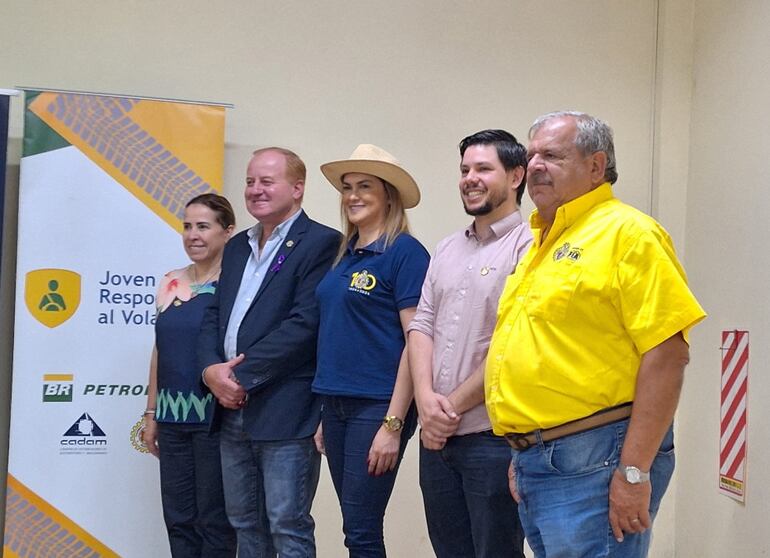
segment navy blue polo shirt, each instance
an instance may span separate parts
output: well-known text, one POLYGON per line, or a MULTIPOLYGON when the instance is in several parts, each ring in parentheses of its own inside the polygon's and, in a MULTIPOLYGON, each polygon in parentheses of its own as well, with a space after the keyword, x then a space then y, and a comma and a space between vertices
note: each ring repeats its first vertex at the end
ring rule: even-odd
POLYGON ((417 240, 402 232, 387 249, 384 236, 364 248, 353 249, 357 239, 353 238, 343 259, 326 274, 317 287, 316 292, 320 313, 316 374, 312 389, 317 393, 387 400, 391 397, 405 340, 399 316, 399 310, 417 306, 420 297, 422 284, 429 264, 429 254, 417 240))

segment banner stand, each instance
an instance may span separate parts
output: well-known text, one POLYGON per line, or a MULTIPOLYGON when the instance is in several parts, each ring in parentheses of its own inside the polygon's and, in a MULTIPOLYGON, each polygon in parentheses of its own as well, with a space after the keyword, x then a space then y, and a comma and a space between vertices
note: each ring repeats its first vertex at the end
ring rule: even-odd
MULTIPOLYGON (((18 95, 19 91, 6 89, 0 89, 0 254, 2 250, 3 242, 5 200, 5 196, 7 165, 7 154, 8 124, 10 109, 10 97, 18 95)), ((2 260, 0 257, 0 277, 2 273, 2 260)))
POLYGON ((154 338, 155 298, 161 275, 189 263, 180 239, 185 203, 195 195, 222 191, 225 105, 58 91, 25 89, 24 136, 20 169, 18 238, 10 434, 3 557, 30 558, 42 556, 161 557, 170 555, 161 509, 158 462, 136 439, 146 401, 149 361, 154 338))

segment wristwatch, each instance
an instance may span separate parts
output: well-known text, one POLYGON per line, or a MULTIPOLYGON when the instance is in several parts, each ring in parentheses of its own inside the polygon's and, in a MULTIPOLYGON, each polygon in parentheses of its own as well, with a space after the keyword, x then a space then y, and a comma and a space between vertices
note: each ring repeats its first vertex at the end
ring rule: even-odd
POLYGON ((630 484, 639 484, 649 482, 650 478, 650 473, 641 471, 638 467, 624 465, 620 464, 618 469, 625 479, 630 484))
POLYGON ((385 416, 383 419, 383 427, 390 432, 397 432, 401 430, 404 424, 402 419, 398 417, 394 416, 385 416))

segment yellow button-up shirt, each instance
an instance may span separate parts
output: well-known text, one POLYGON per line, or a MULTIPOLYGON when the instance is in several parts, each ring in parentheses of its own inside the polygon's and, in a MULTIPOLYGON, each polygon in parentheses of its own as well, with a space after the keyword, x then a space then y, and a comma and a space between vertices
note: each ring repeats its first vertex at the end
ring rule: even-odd
POLYGON ((636 377, 643 354, 680 331, 687 341, 689 329, 706 315, 687 286, 686 278, 667 232, 650 217, 614 198, 610 184, 606 183, 559 208, 544 243, 540 241, 544 224, 535 210, 530 219, 535 242, 506 285, 500 299, 497 322, 488 355, 485 383, 487 408, 495 434, 518 433, 556 426, 634 399, 636 377))

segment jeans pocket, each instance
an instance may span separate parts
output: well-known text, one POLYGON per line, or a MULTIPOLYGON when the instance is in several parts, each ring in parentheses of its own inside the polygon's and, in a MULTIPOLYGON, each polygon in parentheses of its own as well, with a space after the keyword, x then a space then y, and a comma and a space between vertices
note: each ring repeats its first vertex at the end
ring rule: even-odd
POLYGON ((578 475, 591 473, 604 468, 614 467, 618 464, 623 432, 619 432, 613 425, 606 426, 558 439, 546 445, 549 451, 549 463, 554 472, 564 475, 578 475))
POLYGON ((652 493, 650 503, 650 513, 654 516, 658 511, 662 498, 666 491, 674 471, 675 465, 675 452, 672 427, 665 435, 651 467, 650 478, 652 485, 652 493))
POLYGON ((664 437, 657 453, 658 456, 673 456, 675 448, 674 443, 673 426, 669 428, 664 437))

